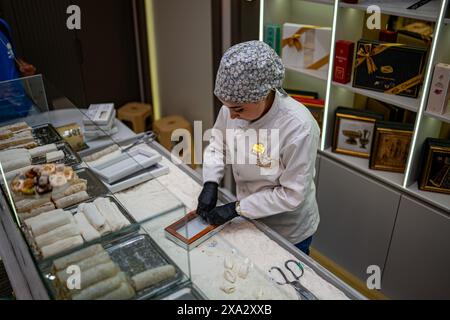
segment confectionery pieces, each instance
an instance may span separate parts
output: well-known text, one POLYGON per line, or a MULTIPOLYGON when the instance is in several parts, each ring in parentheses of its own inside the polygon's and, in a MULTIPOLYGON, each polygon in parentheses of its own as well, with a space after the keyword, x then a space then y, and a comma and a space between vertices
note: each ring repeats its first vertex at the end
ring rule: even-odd
POLYGON ((53 214, 55 215, 46 216, 43 218, 33 218, 33 221, 27 221, 25 222, 32 232, 35 237, 37 237, 43 234, 51 231, 63 225, 70 224, 73 218, 70 212, 62 212, 64 213, 53 214))
POLYGON ((53 265, 56 270, 64 270, 71 265, 77 262, 84 260, 97 254, 103 251, 105 251, 104 250, 101 245, 94 245, 82 250, 81 250, 69 255, 62 258, 58 259, 53 262, 53 265))
POLYGON ((58 149, 56 145, 54 144, 48 144, 50 145, 46 145, 38 147, 37 147, 28 151, 31 157, 33 158, 40 157, 44 156, 49 153, 58 151, 58 149))
POLYGON ((172 265, 169 265, 158 268, 148 270, 133 277, 132 278, 133 287, 138 291, 145 289, 165 280, 172 278, 176 275, 176 269, 172 265))
POLYGON ((121 272, 116 275, 115 277, 109 278, 89 287, 77 294, 73 295, 72 300, 91 300, 99 298, 103 296, 103 300, 107 294, 114 291, 120 287, 124 283, 126 283, 126 276, 121 272))
POLYGON ((55 201, 55 204, 57 208, 66 208, 79 203, 85 201, 89 199, 89 196, 86 191, 82 191, 82 192, 77 193, 60 199, 55 201))
POLYGON ((98 298, 97 300, 126 300, 130 299, 134 297, 135 293, 132 287, 128 283, 124 282, 123 282, 119 288, 112 292, 108 294, 98 298))
POLYGON ((69 223, 40 236, 36 237, 35 240, 36 245, 41 248, 52 244, 62 239, 73 237, 80 235, 80 232, 77 225, 72 223, 69 223))
POLYGON ((48 258, 57 254, 61 252, 69 250, 73 248, 75 248, 82 245, 83 241, 82 237, 78 235, 78 236, 73 237, 64 239, 54 243, 48 246, 41 248, 41 250, 43 258, 48 258))
POLYGON ((101 237, 100 233, 92 226, 86 218, 83 212, 79 210, 78 209, 77 215, 76 213, 74 217, 76 221, 80 228, 81 233, 85 241, 91 241, 97 239, 101 237))
POLYGON ((232 271, 228 270, 227 269, 224 273, 224 279, 229 282, 234 284, 236 281, 236 276, 232 271))
POLYGON ((60 151, 55 151, 47 153, 46 156, 47 163, 55 162, 61 160, 63 160, 65 157, 65 155, 63 151, 59 150, 60 151))
POLYGON ((97 265, 81 273, 81 289, 87 288, 92 285, 108 278, 115 276, 120 270, 117 265, 111 261, 106 263, 97 265))
POLYGON ((229 283, 225 283, 221 285, 220 290, 221 290, 227 294, 233 294, 236 290, 235 286, 229 283))

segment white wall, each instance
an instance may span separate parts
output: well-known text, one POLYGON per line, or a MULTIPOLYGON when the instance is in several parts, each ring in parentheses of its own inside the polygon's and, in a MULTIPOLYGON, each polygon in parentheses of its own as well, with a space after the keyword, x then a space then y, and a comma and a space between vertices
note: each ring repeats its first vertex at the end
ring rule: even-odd
POLYGON ((210 0, 153 0, 153 6, 158 69, 160 104, 162 116, 180 115, 191 121, 202 120, 204 129, 212 128, 214 121, 213 90, 213 80, 211 6, 210 0))

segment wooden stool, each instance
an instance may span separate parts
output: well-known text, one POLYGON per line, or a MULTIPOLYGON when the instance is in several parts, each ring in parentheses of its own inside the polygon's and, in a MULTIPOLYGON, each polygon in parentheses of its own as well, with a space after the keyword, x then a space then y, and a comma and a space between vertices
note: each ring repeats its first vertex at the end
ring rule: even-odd
MULTIPOLYGON (((161 145, 165 148, 170 151, 180 142, 178 141, 172 141, 172 135, 175 130, 179 129, 183 129, 187 130, 190 134, 192 148, 191 153, 191 167, 195 168, 194 161, 194 145, 192 140, 193 138, 193 132, 191 124, 184 118, 180 116, 170 116, 161 119, 153 123, 153 129, 154 133, 158 136, 158 140, 161 145)), ((188 138, 187 136, 183 138, 188 138)))
POLYGON ((132 102, 125 105, 121 107, 118 111, 118 119, 122 121, 126 124, 129 125, 132 130, 136 133, 142 133, 148 130, 151 124, 152 108, 150 105, 141 103, 132 102))

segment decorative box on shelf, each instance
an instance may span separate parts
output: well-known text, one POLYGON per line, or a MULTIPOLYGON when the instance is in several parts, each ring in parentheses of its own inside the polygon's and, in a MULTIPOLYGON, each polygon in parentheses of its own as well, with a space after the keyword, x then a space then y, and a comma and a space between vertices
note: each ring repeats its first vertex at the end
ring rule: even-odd
POLYGON ((405 110, 396 106, 389 104, 383 102, 372 98, 368 98, 366 104, 365 109, 371 111, 383 114, 384 118, 384 121, 399 122, 404 122, 405 114, 405 110))
POLYGON ((281 56, 281 43, 282 41, 281 36, 282 30, 282 26, 278 24, 267 24, 265 25, 264 36, 264 42, 274 49, 276 53, 280 56, 281 56))
POLYGON ((372 144, 374 137, 376 120, 377 121, 383 120, 383 115, 373 112, 364 110, 360 110, 344 107, 338 107, 336 111, 335 125, 333 139, 333 152, 364 158, 370 158, 372 144))
POLYGON ((325 100, 319 98, 318 92, 313 92, 297 90, 285 89, 286 93, 295 100, 303 104, 311 113, 317 122, 321 130, 323 126, 324 110, 325 104, 325 100))
POLYGON ((426 191, 445 193, 450 194, 450 140, 436 139, 429 138, 425 143, 424 152, 424 162, 422 166, 422 177, 419 189, 426 191))
POLYGON ((407 161, 413 134, 414 125, 395 122, 390 122, 380 121, 376 123, 375 130, 375 135, 371 153, 370 164, 370 169, 377 170, 404 173, 406 168, 407 161))
POLYGON ((430 90, 427 107, 427 111, 441 115, 446 113, 450 97, 450 65, 441 63, 439 63, 435 66, 433 78, 430 90))
POLYGON ((377 41, 369 40, 359 40, 357 47, 357 53, 354 70, 353 87, 371 90, 396 95, 417 98, 423 81, 426 62, 427 50, 423 48, 412 47, 397 43, 381 43, 377 41))
POLYGON ((284 23, 283 28, 282 53, 283 62, 287 65, 285 66, 303 69, 316 70, 326 70, 329 63, 331 39, 332 33, 330 28, 307 25, 288 23, 284 23))
POLYGON ((350 82, 351 80, 352 71, 354 54, 354 43, 349 41, 343 40, 337 40, 335 49, 336 53, 335 55, 334 70, 334 76, 333 80, 339 83, 346 84, 350 82))

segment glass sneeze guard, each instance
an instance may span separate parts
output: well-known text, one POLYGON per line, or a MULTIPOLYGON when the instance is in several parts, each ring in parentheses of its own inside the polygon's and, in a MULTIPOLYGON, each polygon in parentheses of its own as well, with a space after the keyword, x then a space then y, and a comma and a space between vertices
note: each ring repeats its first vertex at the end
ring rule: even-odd
MULTIPOLYGON (((156 218, 174 213, 175 218, 183 217, 186 211, 183 205, 155 179, 158 173, 152 176, 153 168, 160 160, 143 139, 136 138, 128 143, 116 140, 101 127, 89 122, 86 109, 68 108, 61 110, 48 110, 41 106, 33 108, 33 114, 9 119, 2 118, 2 128, 35 132, 35 128, 47 125, 54 129, 66 124, 75 123, 83 133, 87 124, 91 130, 100 132, 102 142, 87 150, 80 156, 56 131, 52 130, 59 137, 58 141, 38 141, 24 149, 19 145, 7 150, 0 150, 0 159, 2 166, 2 184, 3 196, 8 200, 11 211, 44 283, 51 299, 75 299, 120 298, 149 299, 160 298, 188 285, 190 281, 188 252, 183 252, 174 256, 168 254, 158 234, 165 226, 155 222, 156 218), (81 280, 81 290, 73 289, 67 283, 69 267, 80 268, 81 275, 86 274, 86 280, 81 280), (111 192, 112 184, 126 180, 147 173, 146 177, 121 185, 118 192, 111 192), (21 164, 11 167, 10 160, 12 156, 25 158, 21 164), (99 277, 96 273, 97 268, 102 268, 104 275, 99 277), (64 265, 64 260, 71 260, 71 265, 64 265), (155 273, 161 278, 155 283, 155 273), (68 162, 73 154, 76 161, 68 162)), ((33 97, 33 101, 47 101, 44 98, 33 97)), ((43 139, 51 135, 41 131, 43 139)), ((45 93, 41 77, 41 93, 45 93)), ((127 140, 135 135, 128 134, 127 140)))

